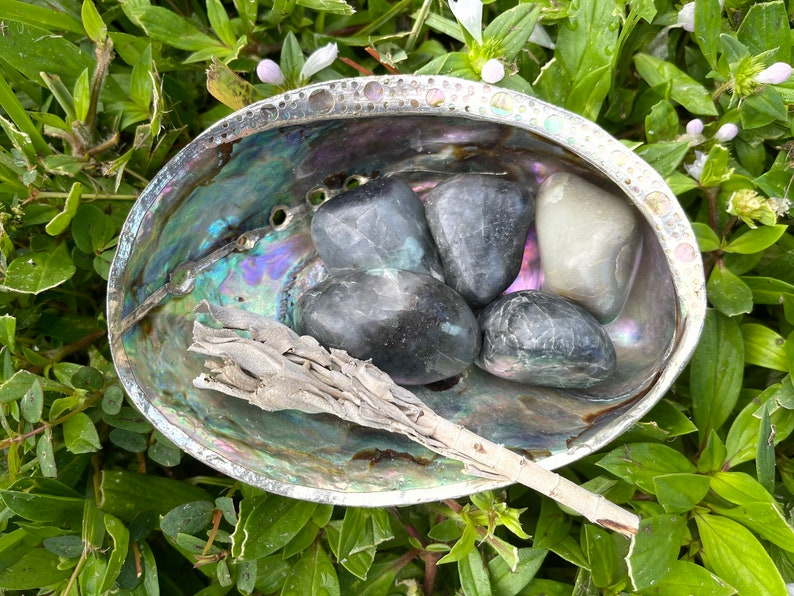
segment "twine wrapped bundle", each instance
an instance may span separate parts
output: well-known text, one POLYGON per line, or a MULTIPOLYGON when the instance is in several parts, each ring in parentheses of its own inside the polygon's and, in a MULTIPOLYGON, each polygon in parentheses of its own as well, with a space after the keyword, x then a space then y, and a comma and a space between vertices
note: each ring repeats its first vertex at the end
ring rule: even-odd
POLYGON ((370 363, 352 357, 342 350, 324 348, 312 337, 299 335, 281 323, 244 310, 212 305, 203 300, 195 311, 212 316, 223 327, 214 328, 195 321, 191 350, 209 357, 205 364, 209 372, 194 379, 195 387, 214 390, 244 400, 267 411, 298 410, 308 414, 330 414, 359 425, 401 434, 443 456, 463 462, 467 473, 525 485, 579 513, 592 522, 630 537, 636 534, 640 519, 634 514, 542 467, 537 464, 438 415, 408 390, 398 385, 385 373, 370 363))

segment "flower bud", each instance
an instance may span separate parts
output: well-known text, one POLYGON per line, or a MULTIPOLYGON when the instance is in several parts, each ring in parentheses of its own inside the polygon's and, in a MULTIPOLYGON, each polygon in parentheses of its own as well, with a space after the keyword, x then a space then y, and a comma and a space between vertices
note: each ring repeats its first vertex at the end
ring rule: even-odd
POLYGON ((285 81, 284 76, 278 64, 270 59, 264 59, 259 62, 256 68, 256 72, 259 79, 264 83, 272 85, 282 85, 285 81))
POLYGON ((691 136, 696 136, 702 134, 704 127, 702 120, 698 119, 694 119, 689 121, 686 125, 686 133, 691 136))
POLYGON ((505 69, 503 64, 499 60, 492 58, 487 61, 483 66, 481 70, 481 77, 484 82, 492 84, 497 83, 503 79, 505 75, 505 69))
POLYGON ((695 2, 690 2, 682 6, 678 13, 677 19, 678 25, 688 32, 693 32, 695 28, 695 2))
POLYGON ((338 48, 336 43, 330 43, 315 51, 308 57, 301 70, 300 77, 304 81, 309 79, 315 74, 331 65, 336 60, 338 53, 338 48))
POLYGON ((720 127, 717 131, 714 136, 714 140, 718 142, 725 142, 729 141, 733 139, 738 135, 739 129, 737 125, 733 123, 726 123, 720 127))
POLYGON ((753 79, 757 84, 770 84, 774 85, 783 83, 789 79, 792 73, 792 66, 785 62, 777 62, 766 68, 756 75, 753 79))
POLYGON ((764 198, 755 191, 751 189, 741 189, 733 193, 730 197, 727 208, 727 212, 739 218, 751 228, 757 228, 756 222, 769 226, 775 225, 777 221, 779 205, 777 200, 764 198))

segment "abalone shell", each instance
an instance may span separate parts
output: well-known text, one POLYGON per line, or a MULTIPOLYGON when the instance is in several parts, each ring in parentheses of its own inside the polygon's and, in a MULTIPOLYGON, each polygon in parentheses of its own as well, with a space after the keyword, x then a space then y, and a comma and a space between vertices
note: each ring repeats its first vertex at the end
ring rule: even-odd
POLYGON ((571 299, 581 304, 602 323, 608 323, 616 318, 626 302, 642 243, 642 234, 637 212, 626 200, 600 188, 573 174, 560 172, 548 177, 539 189, 536 199, 536 223, 538 244, 544 277, 544 289, 571 299))
POLYGON ((585 388, 609 378, 615 372, 616 356, 614 347, 605 330, 592 315, 580 306, 562 297, 542 291, 525 290, 506 295, 492 303, 480 313, 479 320, 483 333, 481 353, 477 361, 478 366, 499 377, 542 386, 562 388, 585 388))
POLYGON ((421 272, 443 280, 443 270, 425 218, 424 206, 419 198, 407 184, 394 177, 381 177, 342 193, 321 205, 313 216, 311 227, 311 236, 318 254, 328 270, 333 273, 357 269, 394 268, 421 272))
POLYGON ((463 299, 447 285, 425 274, 399 269, 375 269, 364 271, 354 271, 330 277, 308 290, 298 299, 293 314, 297 333, 314 336, 322 345, 345 350, 354 357, 370 360, 400 384, 417 385, 442 380, 461 373, 473 362, 480 349, 480 331, 475 317, 463 299))
POLYGON ((442 182, 429 192, 425 200, 426 218, 440 255, 446 283, 462 295, 473 309, 484 307, 505 290, 518 275, 534 210, 534 202, 528 191, 518 184, 494 175, 472 174, 461 174, 442 182))

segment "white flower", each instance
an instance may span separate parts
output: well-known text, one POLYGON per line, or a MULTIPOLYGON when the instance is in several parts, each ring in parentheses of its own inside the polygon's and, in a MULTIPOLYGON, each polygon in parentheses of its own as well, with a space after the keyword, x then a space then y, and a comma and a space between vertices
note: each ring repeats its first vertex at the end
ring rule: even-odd
POLYGON ((686 125, 686 131, 688 135, 692 136, 696 136, 701 134, 704 129, 704 125, 701 119, 694 119, 689 121, 686 125))
POLYGON ((545 28, 540 24, 536 24, 528 40, 529 42, 534 43, 542 47, 549 49, 555 49, 555 43, 551 38, 545 28))
POLYGON ((693 32, 695 28, 695 2, 690 2, 686 4, 679 10, 677 18, 678 25, 682 27, 685 31, 693 32))
POLYGON ((503 79, 505 75, 505 69, 503 64, 499 60, 492 58, 487 61, 483 66, 481 70, 481 79, 487 83, 492 84, 497 83, 503 79))
POLYGON ((270 59, 264 59, 259 62, 256 68, 256 72, 259 79, 264 83, 275 85, 280 85, 285 82, 285 78, 278 64, 270 59))
POLYGON ((483 5, 482 0, 449 0, 449 5, 453 14, 463 28, 481 45, 483 41, 482 36, 482 21, 483 5))
POLYGON ((690 164, 684 164, 684 167, 689 175, 694 179, 699 182, 707 159, 707 153, 695 150, 695 161, 690 164))
POLYGON ((737 125, 733 123, 726 123, 721 126, 717 131, 714 136, 714 140, 718 142, 726 142, 731 140, 737 136, 739 129, 737 125))
POLYGON ((328 67, 336 60, 338 53, 337 43, 330 43, 325 46, 317 50, 310 55, 305 62, 301 70, 300 75, 301 80, 307 80, 320 71, 328 67))
POLYGON ((777 216, 782 217, 787 215, 791 207, 791 203, 789 199, 776 197, 774 198, 770 198, 770 201, 775 212, 777 216))
POLYGON ((792 66, 784 62, 777 62, 758 73, 753 79, 756 83, 763 84, 780 84, 788 80, 792 73, 792 66))

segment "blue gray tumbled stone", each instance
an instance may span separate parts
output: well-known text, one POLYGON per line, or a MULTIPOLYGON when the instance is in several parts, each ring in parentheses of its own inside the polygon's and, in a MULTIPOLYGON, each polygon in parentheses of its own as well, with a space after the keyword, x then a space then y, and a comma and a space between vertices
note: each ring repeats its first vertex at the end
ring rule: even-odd
POLYGON ((382 177, 342 193, 322 204, 314 214, 311 224, 311 236, 317 252, 327 269, 333 273, 357 269, 396 268, 421 272, 443 280, 443 270, 429 231, 422 202, 408 185, 396 178, 382 177))
POLYGON ((536 290, 524 290, 500 297, 480 313, 479 320, 483 333, 481 353, 477 361, 478 366, 499 377, 537 385, 564 388, 585 388, 609 378, 614 372, 616 365, 616 354, 610 338, 596 319, 580 306, 562 297, 536 290))
POLYGON ((477 320, 464 300, 448 286, 426 274, 396 269, 377 269, 350 272, 330 277, 307 291, 298 299, 293 314, 297 333, 314 336, 323 346, 343 349, 353 356, 362 359, 371 359, 374 364, 389 374, 398 383, 410 385, 426 384, 448 378, 460 373, 472 363, 480 349, 480 334, 477 320))
POLYGON ((606 191, 571 173, 555 173, 540 186, 536 199, 536 225, 539 251, 544 277, 544 289, 571 299, 581 304, 601 322, 606 323, 616 318, 626 302, 642 242, 640 223, 637 211, 623 198, 606 191))
POLYGON ((441 258, 446 283, 455 289, 474 308, 480 308, 488 304, 506 289, 518 275, 534 210, 534 202, 528 191, 517 184, 493 175, 461 174, 439 184, 427 196, 425 202, 426 217, 441 258))

